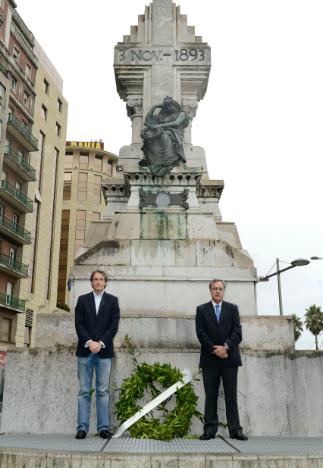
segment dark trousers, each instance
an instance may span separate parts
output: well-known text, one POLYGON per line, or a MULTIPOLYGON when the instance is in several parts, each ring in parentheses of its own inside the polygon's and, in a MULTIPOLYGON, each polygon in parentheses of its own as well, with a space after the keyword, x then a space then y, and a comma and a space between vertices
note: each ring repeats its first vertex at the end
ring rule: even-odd
POLYGON ((229 433, 232 434, 241 429, 237 403, 237 383, 238 367, 224 367, 222 368, 202 368, 203 381, 205 393, 204 432, 208 432, 214 434, 217 432, 219 422, 218 417, 217 408, 220 379, 222 379, 224 391, 225 399, 226 415, 229 433))

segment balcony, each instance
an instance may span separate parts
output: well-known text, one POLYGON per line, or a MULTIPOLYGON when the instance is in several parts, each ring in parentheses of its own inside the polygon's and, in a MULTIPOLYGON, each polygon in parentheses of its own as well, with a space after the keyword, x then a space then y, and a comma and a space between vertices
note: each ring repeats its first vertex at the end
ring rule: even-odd
POLYGON ((13 206, 17 208, 21 212, 33 212, 33 201, 23 192, 8 182, 9 181, 5 179, 1 181, 0 190, 0 194, 1 198, 9 202, 13 206))
POLYGON ((9 256, 5 254, 1 253, 0 256, 0 270, 5 272, 17 278, 27 278, 28 276, 28 265, 24 264, 9 256))
POLYGON ((36 171, 23 156, 15 151, 11 146, 6 146, 4 152, 4 159, 5 163, 13 169, 23 180, 28 181, 36 181, 36 171))
POLYGON ((0 218, 0 232, 15 240, 19 245, 27 244, 31 244, 31 233, 12 220, 8 218, 1 215, 0 218))
POLYGON ((38 151, 38 141, 32 134, 30 130, 11 113, 9 113, 8 117, 7 128, 8 132, 12 134, 28 151, 38 151))
POLYGON ((25 301, 16 297, 0 292, 0 306, 3 306, 12 310, 19 312, 25 312, 25 301))

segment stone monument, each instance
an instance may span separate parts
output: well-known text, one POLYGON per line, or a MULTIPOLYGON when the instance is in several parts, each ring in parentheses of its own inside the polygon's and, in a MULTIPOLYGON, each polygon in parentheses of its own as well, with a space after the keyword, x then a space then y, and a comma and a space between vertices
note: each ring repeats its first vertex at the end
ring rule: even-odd
MULTIPOLYGON (((216 276, 227 281, 226 299, 239 305, 243 330, 242 354, 243 366, 239 372, 239 402, 241 422, 248 435, 320 435, 323 430, 323 418, 313 402, 319 402, 323 379, 323 353, 295 352, 291 317, 257 316, 255 289, 257 279, 252 259, 242 247, 234 223, 222 221, 219 204, 224 185, 223 180, 209 180, 204 150, 191 144, 191 130, 199 102, 205 95, 211 63, 211 49, 187 24, 186 16, 169 0, 153 0, 130 33, 115 48, 114 66, 118 93, 125 103, 132 125, 132 142, 120 150, 118 171, 113 180, 106 180, 102 186, 107 203, 103 221, 92 223, 88 233, 86 247, 77 257, 70 277, 72 312, 78 295, 88 291, 90 273, 97 268, 104 268, 111 279, 107 289, 119 297, 121 309, 120 328, 115 340, 117 353, 111 377, 111 408, 113 408, 122 382, 132 371, 130 360, 124 348, 123 338, 127 333, 142 350, 142 359, 149 363, 165 362, 182 369, 198 370, 199 346, 195 333, 194 317, 196 305, 208 301, 208 282, 216 276)), ((75 432, 77 383, 76 374, 74 313, 37 314, 37 349, 11 351, 7 365, 1 432, 71 433, 75 432)), ((199 399, 199 410, 203 409, 204 393, 200 382, 194 382, 199 399)), ((201 423, 195 422, 191 432, 198 434, 202 431, 201 423)), ((220 409, 220 420, 225 421, 223 405, 220 409)), ((112 411, 112 423, 118 424, 112 411)))
POLYGON ((253 261, 241 245, 235 224, 222 221, 218 204, 224 187, 223 180, 209 180, 203 148, 193 146, 191 142, 191 129, 198 107, 206 92, 211 64, 211 49, 187 22, 186 18, 171 0, 154 0, 139 19, 138 26, 131 28, 131 34, 115 46, 114 65, 117 89, 121 98, 125 101, 128 115, 132 123, 132 140, 130 145, 122 148, 119 156, 118 177, 102 184, 108 206, 103 221, 92 224, 88 234, 86 250, 76 258, 72 273, 73 283, 72 308, 75 298, 87 287, 90 270, 100 266, 105 268, 112 280, 113 291, 120 299, 122 310, 127 313, 148 313, 158 316, 169 313, 193 314, 196 305, 207 300, 207 285, 211 278, 220 277, 227 281, 227 299, 238 304, 242 315, 256 315, 255 285, 256 279, 253 261))

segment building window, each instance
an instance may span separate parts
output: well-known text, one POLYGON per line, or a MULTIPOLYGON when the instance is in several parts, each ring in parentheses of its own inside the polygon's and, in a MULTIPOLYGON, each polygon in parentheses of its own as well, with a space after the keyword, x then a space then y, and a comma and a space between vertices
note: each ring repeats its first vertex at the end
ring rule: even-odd
POLYGON ((17 88, 17 79, 13 76, 11 76, 11 82, 10 84, 11 90, 16 92, 17 88))
POLYGON ((84 154, 80 153, 80 169, 88 169, 89 157, 87 154, 84 154))
POLYGON ((25 68, 26 75, 29 76, 27 77, 31 79, 32 77, 32 69, 31 65, 27 62, 26 65, 26 70, 25 68))
POLYGON ((40 130, 39 139, 40 157, 40 161, 38 177, 38 188, 41 194, 42 191, 43 183, 43 170, 45 151, 45 145, 46 135, 42 132, 40 130))
POLYGON ((108 160, 107 165, 108 163, 108 174, 109 172, 112 177, 113 173, 113 164, 111 160, 108 160), (110 169, 109 167, 110 165, 110 169))
POLYGON ((61 125, 59 125, 56 121, 56 135, 59 136, 61 135, 61 125))
POLYGON ((15 267, 16 253, 17 253, 16 250, 17 249, 11 248, 9 250, 9 267, 13 268, 15 267))
POLYGON ((24 89, 23 96, 23 102, 26 107, 29 107, 30 103, 30 94, 25 90, 24 89))
POLYGON ((6 342, 11 342, 12 328, 13 324, 13 320, 9 318, 5 317, 1 317, 0 336, 0 340, 6 342))
POLYGON ((44 120, 47 120, 47 109, 43 104, 41 110, 41 115, 44 120))
POLYGON ((84 210, 77 210, 76 213, 75 237, 75 242, 74 251, 75 255, 76 255, 80 248, 84 246, 85 239, 86 221, 86 211, 84 210))
POLYGON ((12 217, 12 221, 16 228, 18 226, 19 222, 19 217, 15 214, 13 214, 12 217))
POLYGON ((101 185, 102 177, 97 175, 94 175, 93 184, 93 201, 97 203, 101 203, 101 185))
POLYGON ((70 172, 65 172, 64 175, 63 197, 63 200, 70 200, 71 198, 71 191, 72 177, 72 173, 70 172))
POLYGON ((88 174, 86 173, 81 173, 81 171, 78 175, 78 181, 77 196, 78 200, 83 200, 83 201, 87 199, 87 186, 88 174))
POLYGON ((13 49, 13 58, 18 62, 19 62, 20 56, 20 52, 18 48, 14 46, 13 49))
POLYGON ((57 109, 59 112, 63 112, 62 111, 63 104, 62 101, 58 98, 57 103, 57 109))
POLYGON ((49 92, 49 83, 45 78, 44 80, 44 91, 48 96, 49 92))
POLYGON ((0 105, 1 107, 5 107, 5 99, 6 89, 0 82, 0 105))
POLYGON ((95 157, 93 161, 93 169, 96 171, 102 172, 102 164, 103 160, 102 156, 98 155, 95 155, 95 157))
POLYGON ((64 169, 72 169, 73 167, 73 155, 67 155, 66 153, 64 160, 64 169))

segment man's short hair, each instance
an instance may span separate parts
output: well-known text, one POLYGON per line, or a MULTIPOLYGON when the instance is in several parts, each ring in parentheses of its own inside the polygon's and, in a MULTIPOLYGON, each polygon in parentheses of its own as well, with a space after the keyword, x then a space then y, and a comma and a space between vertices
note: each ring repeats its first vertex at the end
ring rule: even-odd
POLYGON ((225 283, 222 279, 212 279, 214 280, 210 281, 209 286, 209 290, 211 290, 213 284, 217 282, 221 282, 223 285, 224 290, 226 286, 225 283))
POLYGON ((103 270, 98 269, 94 270, 91 274, 90 278, 90 282, 92 282, 94 277, 95 273, 99 273, 100 274, 104 277, 105 283, 107 283, 108 279, 106 272, 103 270))

